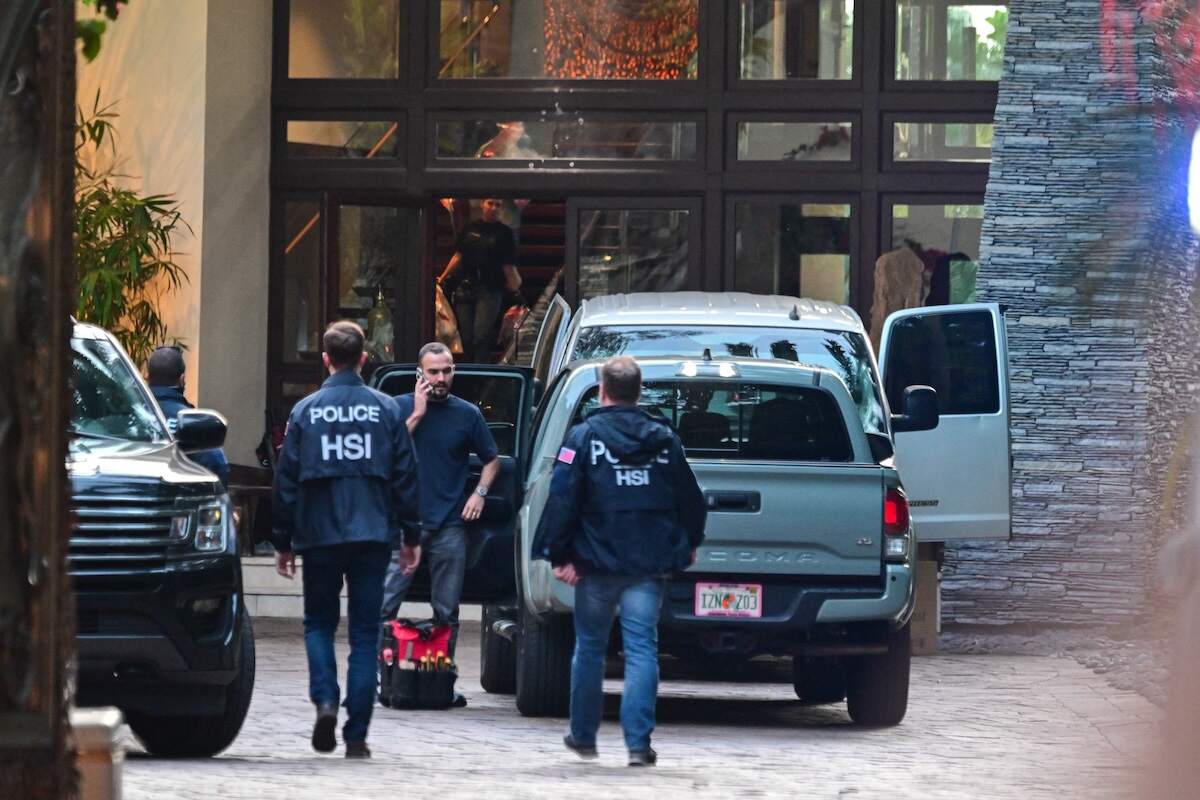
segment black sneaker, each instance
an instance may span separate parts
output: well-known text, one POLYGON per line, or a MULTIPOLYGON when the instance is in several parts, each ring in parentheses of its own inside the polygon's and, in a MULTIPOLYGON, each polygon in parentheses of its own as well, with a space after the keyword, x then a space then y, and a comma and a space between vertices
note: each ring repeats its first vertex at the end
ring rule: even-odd
POLYGON ((655 766, 657 761, 657 753, 652 747, 645 750, 633 751, 629 752, 628 766, 632 767, 655 766))
POLYGON ((350 759, 371 759, 371 751, 365 742, 347 742, 345 746, 345 758, 350 759))
POLYGON ((578 743, 571 734, 566 734, 563 738, 564 745, 570 750, 583 759, 590 760, 598 757, 598 753, 595 744, 585 745, 578 743))
POLYGON ((330 704, 324 704, 317 707, 317 717, 313 729, 311 741, 313 749, 318 752, 325 753, 332 752, 336 746, 335 732, 337 723, 338 710, 336 705, 330 704))
POLYGON ((460 693, 455 693, 454 697, 451 704, 451 708, 463 708, 467 707, 468 703, 465 697, 460 693))

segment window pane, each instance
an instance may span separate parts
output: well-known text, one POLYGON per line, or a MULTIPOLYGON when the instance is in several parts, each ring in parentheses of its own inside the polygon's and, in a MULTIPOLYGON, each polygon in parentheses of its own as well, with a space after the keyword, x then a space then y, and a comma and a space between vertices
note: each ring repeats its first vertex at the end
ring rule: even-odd
POLYGON ((893 288, 892 297, 907 296, 911 302, 886 308, 886 314, 904 307, 975 302, 983 205, 898 205, 893 205, 892 252, 882 257, 876 265, 876 296, 882 281, 893 288), (910 254, 915 254, 923 265, 923 270, 917 270, 910 254), (906 259, 915 266, 910 270, 905 268, 906 259), (911 286, 898 286, 896 282, 907 282, 911 286))
POLYGON ((847 122, 740 122, 738 126, 737 157, 740 161, 851 161, 852 124, 847 122))
POLYGON ((283 317, 283 356, 285 361, 293 362, 318 358, 321 348, 320 341, 322 321, 321 294, 321 215, 319 203, 314 201, 285 203, 285 239, 283 317))
POLYGON ((917 123, 902 122, 894 124, 894 145, 893 156, 896 161, 932 161, 986 163, 990 162, 994 127, 992 123, 917 123))
MULTIPOLYGON (((853 461, 853 451, 840 410, 832 397, 823 390, 769 385, 690 380, 650 382, 644 386, 639 406, 650 414, 669 423, 678 433, 687 455, 693 458, 835 462, 853 461)), ((598 388, 592 388, 585 396, 576 412, 576 420, 580 421, 599 406, 598 388)))
POLYGON ((399 77, 399 0, 290 0, 288 77, 294 78, 359 79, 384 79, 399 77))
POLYGON ((735 203, 735 290, 760 294, 779 294, 831 301, 844 304, 849 302, 851 208, 843 204, 784 204, 766 203, 735 203))
POLYGON ((660 80, 695 79, 697 75, 699 0, 621 0, 617 2, 524 2, 498 3, 491 0, 441 0, 439 78, 580 79, 627 79, 660 80))
POLYGON ((740 78, 750 80, 793 79, 846 80, 852 78, 853 0, 740 0, 740 78))
POLYGON ((998 81, 1001 75, 1008 22, 1008 11, 1005 4, 960 2, 952 0, 896 0, 896 56, 895 75, 898 80, 975 80, 998 81))
POLYGON ((903 319, 893 326, 888 353, 886 390, 891 408, 903 409, 903 392, 908 385, 929 385, 937 391, 939 411, 941 415, 995 413, 999 411, 999 389, 993 320, 988 312, 922 315, 903 319))
POLYGON ((493 119, 481 121, 439 121, 436 126, 436 152, 439 159, 489 159, 527 161, 536 165, 549 160, 695 160, 697 153, 697 124, 692 122, 651 122, 592 120, 582 115, 572 115, 569 119, 554 121, 534 119, 520 120, 493 119))
POLYGON ((338 207, 338 262, 339 318, 355 320, 362 326, 367 337, 366 346, 370 366, 395 361, 393 310, 395 306, 397 278, 404 268, 404 261, 418 253, 417 210, 382 206, 343 205, 338 207))
POLYGON ((858 409, 865 431, 886 432, 885 417, 871 362, 870 350, 864 337, 857 333, 788 327, 753 327, 719 326, 700 328, 684 326, 624 326, 606 325, 582 328, 570 357, 570 361, 625 355, 641 358, 664 356, 701 357, 706 349, 716 356, 781 359, 828 369, 842 377, 858 409))
POLYGON ((398 123, 385 121, 312 121, 290 120, 287 124, 287 140, 286 157, 291 158, 347 158, 358 159, 371 158, 380 159, 397 157, 399 149, 398 123))
POLYGON ((623 210, 605 209, 579 211, 579 292, 581 299, 616 293, 681 290, 687 286, 689 211, 673 209, 623 210))

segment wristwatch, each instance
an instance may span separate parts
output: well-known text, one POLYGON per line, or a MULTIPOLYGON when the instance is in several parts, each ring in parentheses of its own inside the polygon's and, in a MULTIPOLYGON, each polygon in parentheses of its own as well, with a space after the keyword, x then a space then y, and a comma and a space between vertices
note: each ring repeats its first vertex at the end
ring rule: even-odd
POLYGON ((477 485, 474 491, 478 496, 482 497, 486 497, 488 493, 488 487, 481 485, 477 485))

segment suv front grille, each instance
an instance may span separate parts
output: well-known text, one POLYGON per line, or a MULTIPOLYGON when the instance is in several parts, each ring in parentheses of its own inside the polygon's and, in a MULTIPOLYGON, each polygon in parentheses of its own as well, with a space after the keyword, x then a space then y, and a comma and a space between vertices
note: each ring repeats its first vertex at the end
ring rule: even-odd
POLYGON ((74 578, 102 578, 106 576, 152 575, 165 573, 167 550, 171 543, 172 518, 181 514, 174 500, 134 496, 102 497, 76 495, 73 499, 75 518, 68 554, 69 570, 74 578))

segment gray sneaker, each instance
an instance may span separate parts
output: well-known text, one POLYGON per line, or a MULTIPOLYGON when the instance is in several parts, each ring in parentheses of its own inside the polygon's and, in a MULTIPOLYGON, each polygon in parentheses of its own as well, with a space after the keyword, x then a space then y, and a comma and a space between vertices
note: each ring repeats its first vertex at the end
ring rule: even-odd
POLYGON ((648 748, 643 750, 629 752, 628 766, 632 767, 655 766, 657 761, 657 752, 652 748, 648 748))
POLYGON ((564 745, 582 759, 589 760, 597 758, 598 754, 595 744, 585 745, 578 743, 569 732, 563 738, 564 745))

